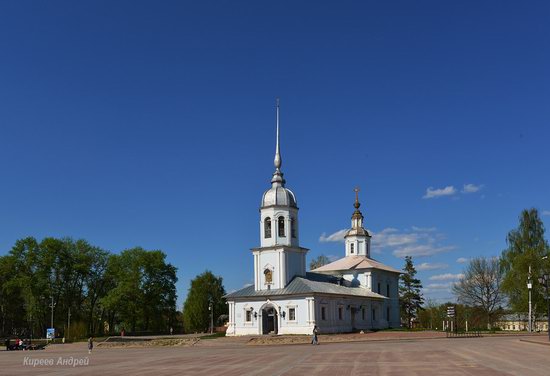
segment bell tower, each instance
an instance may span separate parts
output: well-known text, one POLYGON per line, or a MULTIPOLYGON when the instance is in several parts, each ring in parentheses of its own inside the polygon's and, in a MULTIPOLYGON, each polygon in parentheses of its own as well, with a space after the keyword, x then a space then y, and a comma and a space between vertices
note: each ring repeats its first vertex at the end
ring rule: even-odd
POLYGON ((286 182, 281 171, 282 161, 279 138, 280 108, 279 101, 277 98, 276 107, 276 143, 274 163, 275 170, 271 179, 271 188, 263 193, 260 209, 260 247, 253 249, 254 260, 255 290, 264 290, 284 288, 294 276, 305 276, 305 256, 308 250, 299 246, 298 208, 296 198, 293 192, 285 186, 286 182))

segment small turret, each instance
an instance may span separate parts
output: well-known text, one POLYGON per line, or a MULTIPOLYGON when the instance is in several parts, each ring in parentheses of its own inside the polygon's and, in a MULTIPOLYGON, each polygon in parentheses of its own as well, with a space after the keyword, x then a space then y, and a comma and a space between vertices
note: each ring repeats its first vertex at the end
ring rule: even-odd
POLYGON ((363 222, 364 218, 362 212, 359 210, 360 204, 358 197, 359 188, 355 188, 355 200, 354 204, 355 210, 352 215, 351 220, 351 229, 345 234, 345 252, 346 256, 353 256, 360 255, 370 257, 370 242, 371 236, 363 226, 363 222))

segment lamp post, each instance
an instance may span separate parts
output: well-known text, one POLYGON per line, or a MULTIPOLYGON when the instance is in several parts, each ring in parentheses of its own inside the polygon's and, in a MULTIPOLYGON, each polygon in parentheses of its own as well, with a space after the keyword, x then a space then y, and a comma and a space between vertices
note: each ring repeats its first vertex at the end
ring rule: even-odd
POLYGON ((51 309, 51 328, 54 328, 54 311, 55 305, 53 295, 51 295, 51 304, 49 306, 51 309))
POLYGON ((213 304, 211 299, 209 299, 209 307, 208 307, 210 314, 210 334, 213 334, 213 304))
POLYGON ((548 321, 547 326, 549 338, 549 342, 550 340, 550 309, 549 290, 548 292, 549 286, 549 275, 545 273, 545 274, 538 278, 539 283, 540 283, 544 290, 544 299, 546 299, 547 303, 547 317, 548 321))
POLYGON ((529 300, 528 313, 528 331, 532 333, 532 297, 531 293, 532 287, 532 282, 531 277, 532 279, 531 270, 531 266, 529 265, 528 281, 527 285, 528 291, 529 300))

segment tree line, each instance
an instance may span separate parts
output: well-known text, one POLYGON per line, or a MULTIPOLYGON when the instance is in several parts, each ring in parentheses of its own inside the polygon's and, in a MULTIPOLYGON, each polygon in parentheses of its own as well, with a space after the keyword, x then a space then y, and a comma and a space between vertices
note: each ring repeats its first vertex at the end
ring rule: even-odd
POLYGON ((53 325, 57 334, 71 339, 91 335, 119 334, 122 329, 128 332, 165 332, 178 325, 176 297, 177 268, 167 262, 165 253, 159 250, 147 250, 138 247, 125 250, 116 254, 92 245, 84 239, 58 238, 49 237, 39 241, 32 237, 17 240, 8 254, 0 257, 0 336, 26 336, 45 337, 46 328, 51 327, 53 307, 53 325))
MULTIPOLYGON (((211 315, 215 326, 223 323, 227 318, 227 307, 223 298, 225 291, 221 278, 207 271, 192 280, 182 314, 176 311, 176 267, 166 262, 166 254, 158 249, 150 251, 137 247, 114 254, 93 245, 82 239, 60 238, 46 238, 39 242, 32 236, 17 241, 8 254, 0 257, 0 336, 43 336, 47 328, 51 327, 52 305, 54 325, 58 335, 75 338, 91 335, 119 334, 122 329, 129 333, 150 332, 167 332, 172 328, 177 331, 204 332, 209 329, 211 315)), ((521 212, 518 228, 510 231, 506 237, 507 247, 499 257, 480 257, 471 259, 464 270, 464 277, 451 287, 458 303, 436 304, 432 301, 424 302, 421 281, 416 278, 416 270, 411 257, 406 257, 399 288, 402 324, 409 327, 416 323, 425 328, 438 328, 446 315, 446 306, 452 304, 456 307, 458 321, 468 321, 471 328, 491 327, 503 312, 528 312, 528 292, 526 285, 531 270, 533 318, 540 318, 546 314, 546 301, 537 277, 550 271, 550 248, 544 236, 545 228, 536 208, 521 212)), ((310 263, 311 270, 330 261, 322 255, 310 263)))
POLYGON ((412 320, 416 320, 422 328, 439 328, 446 317, 446 307, 453 304, 457 312, 457 320, 464 324, 467 320, 471 328, 492 328, 503 313, 527 313, 529 301, 528 279, 532 285, 532 320, 540 319, 547 314, 547 304, 544 297, 544 290, 538 280, 540 276, 550 273, 550 248, 545 236, 545 227, 536 208, 524 209, 520 214, 518 227, 508 232, 506 239, 506 247, 499 256, 487 257, 477 257, 470 259, 463 272, 464 276, 451 287, 457 302, 438 305, 431 301, 427 306, 423 306, 421 281, 416 280, 416 285, 411 288, 410 280, 416 273, 413 266, 408 264, 411 258, 406 259, 406 266, 401 277, 401 300, 403 321, 410 324, 412 320), (407 309, 407 304, 414 306, 412 310, 407 309), (404 293, 409 291, 409 297, 404 293))

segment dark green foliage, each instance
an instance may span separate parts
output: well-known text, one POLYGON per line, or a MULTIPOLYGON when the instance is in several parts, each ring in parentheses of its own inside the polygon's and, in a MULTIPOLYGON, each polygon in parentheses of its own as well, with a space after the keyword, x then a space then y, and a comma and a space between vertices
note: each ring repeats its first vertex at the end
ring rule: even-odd
POLYGON ((122 252, 118 255, 112 255, 109 260, 106 273, 117 282, 101 301, 102 305, 114 315, 125 329, 134 332, 138 330, 143 331, 156 331, 165 330, 171 326, 175 320, 176 293, 175 284, 177 280, 175 267, 165 262, 166 255, 161 251, 147 251, 141 248, 133 248, 122 252))
POLYGON ((221 277, 217 277, 209 271, 206 271, 192 280, 184 306, 183 314, 184 316, 184 326, 186 332, 206 332, 210 325, 210 318, 209 303, 212 302, 214 315, 214 326, 218 317, 228 313, 228 309, 224 299, 225 291, 223 286, 221 277))
POLYGON ((37 336, 44 336, 46 327, 50 327, 51 311, 49 306, 53 297, 54 309, 54 325, 59 334, 73 338, 90 334, 103 334, 107 321, 111 331, 131 321, 135 330, 168 330, 175 316, 176 293, 175 289, 176 269, 165 261, 165 255, 160 251, 146 251, 142 249, 125 251, 120 255, 113 255, 82 240, 47 238, 38 243, 33 237, 17 240, 9 254, 0 257, 0 335, 37 336), (132 292, 128 291, 130 270, 140 270, 135 276, 132 292), (69 311, 71 323, 70 335, 67 330, 69 311))
POLYGON ((328 257, 324 255, 321 255, 316 258, 311 260, 310 263, 310 270, 313 270, 329 263, 330 263, 330 261, 328 257))
POLYGON ((527 283, 529 271, 531 265, 533 286, 532 293, 532 306, 535 317, 544 315, 546 310, 543 294, 537 279, 546 271, 550 270, 550 259, 542 260, 543 256, 549 255, 550 251, 548 244, 544 237, 545 229, 537 210, 533 208, 528 210, 523 210, 519 218, 519 227, 509 232, 506 240, 508 247, 502 253, 500 264, 504 273, 504 278, 502 284, 502 289, 509 299, 509 304, 514 312, 528 312, 528 296, 527 283))
POLYGON ((406 322, 409 329, 412 327, 412 321, 417 317, 418 313, 422 308, 423 298, 421 291, 422 287, 421 280, 414 278, 417 272, 412 261, 412 257, 406 255, 405 260, 405 265, 403 269, 404 273, 400 277, 400 284, 399 288, 401 315, 402 321, 406 322))

